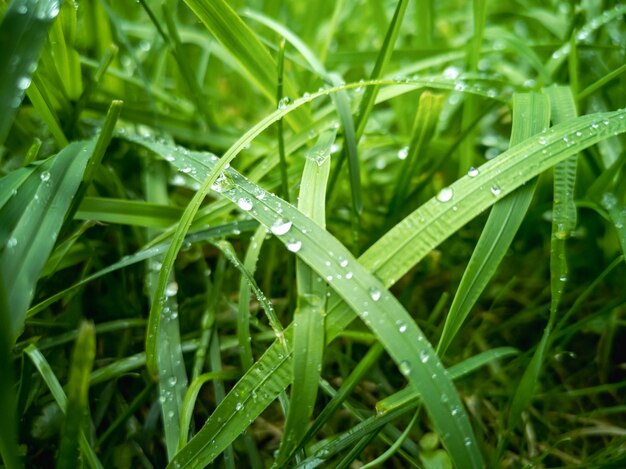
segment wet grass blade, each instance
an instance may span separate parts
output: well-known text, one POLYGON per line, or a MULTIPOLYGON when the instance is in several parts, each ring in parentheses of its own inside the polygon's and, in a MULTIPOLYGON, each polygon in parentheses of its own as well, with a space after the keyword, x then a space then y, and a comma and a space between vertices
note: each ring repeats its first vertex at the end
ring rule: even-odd
MULTIPOLYGON (((494 205, 461 280, 445 322, 443 331, 437 349, 439 353, 444 354, 454 337, 460 329, 476 302, 495 273, 525 217, 534 193, 536 181, 532 181, 494 205)), ((510 143, 512 147, 549 127, 550 112, 550 102, 544 95, 535 93, 515 95, 513 101, 513 125, 510 143)), ((475 170, 470 170, 470 174, 474 174, 475 170)))
MULTIPOLYGON (((325 341, 324 336, 324 322, 326 302, 326 287, 319 276, 302 260, 298 259, 296 265, 296 273, 298 292, 297 308, 294 314, 293 327, 293 383, 291 388, 290 403, 283 439, 274 465, 281 468, 290 461, 301 442, 305 434, 314 409, 322 366, 325 341)), ((325 228, 325 202, 326 186, 330 169, 330 151, 336 135, 335 129, 321 134, 317 142, 308 153, 301 181, 301 187, 298 205, 299 210, 320 227, 325 228)), ((302 242, 297 239, 287 245, 289 250, 296 253, 302 248, 302 242)))
MULTIPOLYGON (((508 430, 513 431, 521 422, 522 413, 527 409, 534 397, 546 354, 549 349, 551 336, 556 321, 557 309, 562 297, 568 271, 565 250, 565 241, 576 227, 576 207, 574 201, 574 186, 576 177, 577 155, 575 154, 554 166, 554 186, 550 263, 550 284, 551 294, 549 319, 540 341, 517 387, 512 399, 508 420, 508 430)), ((562 86, 554 86, 546 89, 546 96, 551 100, 551 117, 554 124, 571 121, 576 118, 576 108, 571 88, 562 86)))
POLYGON ((3 71, 0 75, 0 144, 4 143, 12 124, 14 116, 22 101, 25 91, 31 83, 31 79, 47 36, 48 31, 60 8, 59 0, 17 0, 12 2, 4 14, 0 28, 0 42, 4 49, 0 57, 0 67, 3 71))
POLYGON ((15 196, 8 200, 0 210, 0 216, 4 225, 2 232, 3 248, 0 252, 0 267, 3 271, 9 306, 11 311, 11 328, 14 339, 19 336, 23 328, 26 311, 34 295, 34 289, 40 273, 52 249, 83 176, 84 171, 95 147, 94 141, 72 143, 56 155, 48 159, 31 172, 20 187, 16 188, 15 196))
POLYGON ((89 379, 95 356, 95 331, 92 323, 83 323, 79 330, 71 361, 67 391, 67 403, 58 457, 56 467, 66 469, 74 469, 79 461, 79 445, 81 429, 88 430, 90 426, 84 425, 90 421, 85 418, 88 414, 88 401, 89 379))

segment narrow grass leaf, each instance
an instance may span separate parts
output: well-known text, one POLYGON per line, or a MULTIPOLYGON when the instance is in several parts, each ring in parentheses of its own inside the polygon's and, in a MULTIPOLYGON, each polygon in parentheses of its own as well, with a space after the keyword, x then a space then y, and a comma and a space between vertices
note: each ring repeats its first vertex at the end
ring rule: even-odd
POLYGON ((0 216, 9 235, 0 254, 0 267, 3 271, 5 283, 11 315, 11 328, 14 339, 18 337, 22 331, 27 309, 34 295, 34 290, 40 274, 53 247, 76 192, 83 177, 83 173, 95 147, 95 141, 74 142, 36 168, 17 190, 15 195, 0 209, 0 216))
POLYGON ((79 330, 72 356, 69 373, 69 381, 67 387, 67 404, 56 467, 66 469, 74 469, 79 461, 79 445, 81 429, 88 429, 88 418, 88 402, 89 380, 95 356, 95 331, 92 323, 83 323, 79 330))
MULTIPOLYGON (((577 216, 577 211, 574 199, 574 194, 578 159, 578 155, 573 155, 555 166, 553 172, 553 190, 552 227, 550 262, 551 292, 551 305, 550 322, 552 326, 556 318, 557 308, 562 296, 568 273, 565 244, 566 240, 576 228, 577 216)), ((552 112, 552 120, 554 124, 570 121, 577 117, 576 106, 571 88, 564 86, 553 86, 545 90, 551 102, 552 112)))
MULTIPOLYGON (((291 459, 306 433, 316 401, 319 380, 321 375, 325 342, 324 335, 324 323, 326 300, 326 288, 320 277, 302 260, 298 259, 296 265, 296 274, 298 291, 297 308, 294 314, 293 329, 293 383, 291 388, 290 403, 284 434, 275 463, 276 467, 282 467, 291 459)), ((335 129, 321 134, 317 142, 308 152, 301 181, 301 187, 298 205, 299 210, 320 227, 325 228, 325 204, 326 186, 330 169, 330 151, 336 135, 335 129)), ((295 238, 286 245, 290 251, 298 253, 302 246, 302 241, 295 238)))
MULTIPOLYGON (((526 214, 534 193, 536 180, 520 188, 494 205, 462 278, 445 322, 443 331, 438 346, 438 351, 444 354, 481 294, 495 273, 499 265, 510 246, 526 214)), ((544 95, 535 93, 513 95, 513 125, 510 143, 512 147, 549 127, 550 112, 550 102, 544 95)), ((468 177, 478 171, 471 168, 468 177)))
POLYGON ((51 25, 58 13, 60 7, 59 0, 17 0, 12 2, 4 13, 0 27, 0 42, 4 49, 0 57, 0 70, 4 71, 0 75, 0 144, 4 143, 12 124, 15 115, 22 101, 25 91, 31 83, 31 79, 51 25))

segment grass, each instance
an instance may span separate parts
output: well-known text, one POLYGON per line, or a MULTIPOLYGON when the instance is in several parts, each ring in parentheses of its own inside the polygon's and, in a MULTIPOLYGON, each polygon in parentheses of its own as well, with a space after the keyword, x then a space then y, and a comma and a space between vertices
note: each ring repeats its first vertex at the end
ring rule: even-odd
POLYGON ((619 3, 463 2, 341 2, 107 1, 12 0, 0 3, 3 73, 0 77, 0 313, 1 317, 0 454, 4 467, 74 466, 109 467, 424 467, 622 467, 626 461, 625 378, 620 342, 624 335, 626 220, 624 50, 626 8, 619 3))

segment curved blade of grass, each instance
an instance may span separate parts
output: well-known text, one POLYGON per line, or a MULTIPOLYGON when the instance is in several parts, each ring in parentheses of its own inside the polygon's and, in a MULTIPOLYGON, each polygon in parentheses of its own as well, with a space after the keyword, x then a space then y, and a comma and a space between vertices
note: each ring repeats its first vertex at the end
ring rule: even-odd
MULTIPOLYGON (((461 280, 444 325, 443 331, 437 349, 439 353, 444 354, 478 299, 493 276, 514 238, 526 214, 534 193, 536 181, 532 181, 494 205, 461 280)), ((550 102, 542 93, 514 94, 513 105, 512 132, 510 142, 511 147, 544 130, 549 126, 550 114, 550 102)))
POLYGON ((50 158, 36 168, 17 190, 16 194, 0 210, 0 217, 9 235, 0 254, 0 267, 3 271, 11 316, 11 329, 14 339, 19 336, 23 328, 27 308, 34 295, 34 289, 41 271, 53 247, 73 198, 83 177, 83 173, 95 147, 94 141, 72 143, 55 156, 50 158))
POLYGON ((3 52, 0 56, 0 109, 0 145, 4 143, 12 124, 16 112, 23 99, 24 91, 28 88, 49 29, 60 8, 59 0, 14 0, 4 14, 0 28, 0 42, 3 46, 3 52))
MULTIPOLYGON (((204 24, 213 35, 233 56, 237 61, 247 72, 252 81, 256 84, 261 92, 273 103, 275 99, 276 71, 277 67, 274 60, 257 36, 242 20, 225 0, 185 0, 185 2, 204 24)), ((310 119, 305 111, 299 111, 285 118, 295 130, 305 127, 310 119)), ((284 80, 285 96, 296 96, 296 89, 290 80, 284 80)))
MULTIPOLYGON (((29 357, 41 375, 55 401, 63 413, 65 413, 68 405, 68 399, 61 385, 49 364, 43 355, 36 346, 31 344, 24 351, 29 357)), ((81 428, 80 433, 79 442, 82 455, 91 468, 101 469, 103 467, 93 449, 89 443, 84 433, 81 428)))
MULTIPOLYGON (((322 367, 325 342, 324 335, 324 321, 326 301, 326 288, 321 279, 304 261, 298 259, 296 265, 296 274, 298 290, 298 300, 293 322, 293 383, 291 389, 289 410, 287 416, 283 438, 274 465, 281 468, 290 461, 301 442, 305 434, 314 409, 322 367)), ((325 228, 325 200, 326 186, 330 169, 330 151, 336 135, 336 130, 322 132, 317 142, 308 152, 302 177, 298 209, 321 228, 325 228)), ((288 249, 297 253, 301 248, 301 241, 296 240, 288 244, 288 249)))
MULTIPOLYGON (((394 282, 434 247, 472 218, 495 202, 496 198, 490 189, 497 182, 500 196, 504 196, 541 172, 570 155, 603 139, 626 130, 624 120, 625 110, 582 117, 573 122, 555 127, 541 136, 547 140, 545 146, 532 139, 524 142, 483 166, 476 177, 466 177, 451 186, 452 191, 463 204, 454 209, 455 205, 432 199, 389 232, 384 238, 361 257, 361 261, 389 285, 394 282), (569 135, 574 135, 567 144, 561 139, 569 135), (426 214, 431 222, 424 223, 426 214), (576 131, 583 134, 579 137, 575 136, 576 131)), ((232 424, 246 427, 251 417, 258 414, 287 384, 289 377, 285 364, 286 358, 278 350, 270 349, 266 354, 262 365, 253 367, 242 382, 241 387, 246 389, 244 396, 252 388, 247 381, 257 382, 259 369, 264 376, 271 370, 273 380, 268 382, 265 394, 269 400, 265 405, 258 399, 244 412, 237 414, 235 404, 241 404, 242 394, 234 401, 228 396, 214 415, 222 413, 221 422, 215 427, 212 418, 203 429, 179 454, 173 462, 187 461, 200 455, 208 461, 220 453, 221 444, 206 448, 207 436, 214 438, 216 433, 229 440, 240 433, 219 433, 237 415, 232 424)), ((199 172, 200 167, 215 165, 211 171, 212 175, 206 182, 211 183, 242 146, 260 131, 255 127, 243 138, 217 164, 201 154, 192 175, 208 174, 207 168, 199 172)), ((335 300, 329 307, 327 336, 331 339, 353 318, 352 313, 335 300)), ((143 145, 162 155, 171 155, 173 149, 155 142, 143 141, 136 136, 130 139, 143 145)), ((193 162, 193 152, 186 154, 180 153, 173 163, 186 166, 193 162)), ((239 199, 238 184, 230 185, 223 195, 235 200, 239 199)), ((255 186, 247 191, 252 195, 264 194, 263 190, 255 186)), ((229 170, 230 180, 236 172, 229 170)), ((266 125, 269 118, 258 126, 266 125)), ((280 111, 272 116, 280 116, 280 111)))
POLYGON ((85 418, 88 414, 88 401, 89 379, 95 356, 95 330, 92 323, 83 323, 79 330, 71 361, 67 391, 68 398, 56 467, 67 469, 74 469, 79 459, 79 445, 81 429, 86 429, 85 418))

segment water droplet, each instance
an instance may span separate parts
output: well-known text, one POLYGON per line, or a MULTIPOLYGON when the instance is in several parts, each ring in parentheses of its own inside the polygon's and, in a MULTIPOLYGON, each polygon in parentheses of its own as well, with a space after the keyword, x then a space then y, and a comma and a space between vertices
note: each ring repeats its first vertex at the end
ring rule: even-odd
POLYGON ((247 198, 240 198, 237 202, 238 207, 244 211, 248 211, 252 209, 253 205, 251 200, 247 198))
POLYGON ((292 226, 292 222, 290 221, 286 221, 282 219, 277 219, 271 227, 271 232, 275 235, 280 236, 286 234, 290 230, 292 226))
POLYGON ((170 410, 167 414, 168 418, 172 419, 173 417, 174 419, 175 414, 176 413, 172 410, 170 410))
POLYGON ((420 361, 423 363, 427 363, 429 361, 430 357, 430 355, 428 351, 426 350, 421 350, 419 354, 420 361))
POLYGON ((454 193, 452 188, 448 187, 447 187, 440 190, 436 197, 438 201, 442 202, 446 202, 450 201, 453 197, 454 193))
POLYGON ((351 272, 347 272, 345 276, 345 278, 349 280, 350 279, 353 277, 353 273, 350 271, 351 272))
POLYGON ((485 152, 485 159, 490 160, 494 159, 495 158, 500 154, 500 150, 497 148, 495 148, 491 147, 493 148, 488 148, 485 152))
POLYGON ((237 411, 241 411, 243 408, 244 407, 242 403, 240 402, 238 402, 235 407, 236 412, 237 411))
POLYGON ((288 242, 287 246, 288 250, 295 253, 301 250, 302 245, 301 241, 297 240, 292 240, 288 242))
POLYGON ((453 80, 458 78, 460 74, 461 73, 459 68, 454 66, 448 66, 443 72, 443 77, 449 79, 453 80))
POLYGON ((7 243, 7 247, 9 248, 12 248, 16 246, 17 244, 17 240, 15 237, 10 237, 7 243))
POLYGON ((547 138, 543 136, 540 136, 538 140, 539 144, 544 145, 548 144, 547 143, 547 138))
POLYGON ((340 258, 339 265, 344 268, 348 266, 348 260, 344 258, 340 258))
POLYGON ((402 375, 407 376, 409 375, 411 371, 411 367, 409 362, 405 360, 406 361, 402 361, 399 366, 399 369, 402 375))
POLYGON ((18 83, 17 84, 19 89, 21 90, 25 90, 30 86, 31 82, 31 78, 27 76, 23 76, 18 79, 18 83))
POLYGON ((501 193, 501 188, 496 184, 490 188, 490 192, 496 197, 498 197, 501 193))
POLYGON ((167 297, 171 297, 176 295, 178 291, 178 285, 176 281, 171 281, 167 286, 165 290, 165 294, 167 297))
POLYGON ((376 288, 372 288, 369 292, 371 299, 376 302, 380 300, 381 296, 381 292, 380 290, 376 288))
POLYGON ((470 177, 474 177, 478 176, 479 172, 480 171, 476 168, 472 166, 468 171, 467 175, 470 177))
POLYGON ((397 323, 399 332, 402 333, 406 332, 407 328, 407 325, 404 323, 400 321, 398 322, 397 323))
POLYGON ((46 171, 42 171, 44 172, 40 173, 40 180, 43 182, 48 182, 50 179, 50 172, 46 171))
POLYGON ((409 148, 407 145, 399 150, 397 155, 400 160, 405 160, 407 157, 409 152, 409 148))
POLYGON ((284 109, 292 102, 291 98, 287 97, 283 97, 279 102, 278 105, 278 109, 284 109))
POLYGON ((177 382, 177 380, 176 376, 171 376, 168 380, 168 385, 171 387, 175 386, 177 382))
POLYGON ((470 437, 466 437, 464 440, 464 445, 467 447, 471 446, 472 444, 471 438, 470 437))
POLYGON ((461 410, 459 406, 453 406, 451 410, 451 414, 452 416, 456 416, 456 415, 460 414, 461 410))

